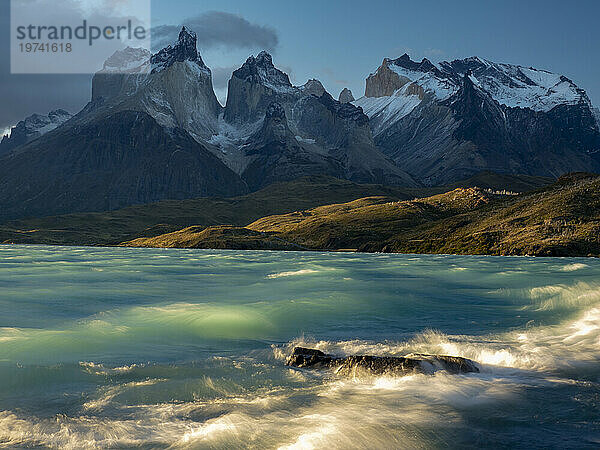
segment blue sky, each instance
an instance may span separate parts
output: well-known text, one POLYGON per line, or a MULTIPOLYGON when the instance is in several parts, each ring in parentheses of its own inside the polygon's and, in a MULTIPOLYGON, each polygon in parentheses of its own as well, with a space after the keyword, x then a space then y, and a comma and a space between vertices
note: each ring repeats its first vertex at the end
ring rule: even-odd
MULTIPOLYGON (((293 83, 302 84, 312 77, 321 80, 329 92, 336 97, 343 87, 350 87, 357 98, 364 94, 364 79, 380 65, 384 57, 397 57, 407 52, 415 59, 426 57, 435 62, 473 56, 549 70, 566 75, 587 91, 593 103, 600 107, 600 0, 578 0, 570 2, 553 0, 457 0, 450 2, 427 0, 416 1, 354 0, 305 1, 259 0, 151 0, 153 26, 209 23, 204 32, 211 42, 200 41, 199 46, 204 60, 212 70, 215 89, 220 100, 225 101, 227 81, 232 70, 240 66, 248 56, 262 50, 261 42, 267 42, 277 66, 289 73, 293 83), (224 12, 229 18, 224 27, 206 20, 210 11, 224 12)), ((89 101, 91 75, 31 75, 11 76, 8 62, 9 36, 9 0, 0 1, 0 131, 35 112, 46 114, 50 109, 63 108, 75 113, 89 101)), ((109 4, 118 4, 121 0, 102 0, 109 4)), ((65 2, 78 0, 51 0, 65 2)))
MULTIPOLYGON (((433 61, 478 56, 495 61, 525 65, 561 73, 569 77, 586 90, 596 105, 600 105, 600 0, 579 0, 572 2, 549 0, 522 0, 482 1, 466 0, 450 2, 423 0, 418 2, 373 0, 318 1, 308 0, 304 2, 227 0, 153 0, 153 18, 154 24, 177 24, 206 11, 216 10, 238 14, 253 23, 272 27, 280 38, 274 53, 275 64, 290 70, 294 83, 302 83, 313 77, 320 79, 335 97, 345 85, 349 86, 357 97, 364 93, 364 78, 381 63, 383 57, 396 57, 406 52, 414 58, 427 57, 433 61)), ((204 58, 210 67, 224 67, 241 63, 243 51, 223 48, 204 50, 204 58)))

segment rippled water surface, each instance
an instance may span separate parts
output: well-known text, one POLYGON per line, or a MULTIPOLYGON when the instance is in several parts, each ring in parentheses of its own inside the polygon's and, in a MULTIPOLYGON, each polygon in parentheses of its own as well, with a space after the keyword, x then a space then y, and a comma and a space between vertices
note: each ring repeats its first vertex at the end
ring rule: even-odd
POLYGON ((393 255, 1 246, 0 251, 0 447, 69 448, 99 447, 136 448, 463 448, 467 447, 524 448, 598 448, 600 444, 600 261, 592 259, 558 259, 393 255), (284 365, 286 355, 298 343, 336 354, 404 355, 411 352, 450 354, 479 361, 482 373, 456 376, 444 374, 346 379, 327 372, 290 369, 284 365))

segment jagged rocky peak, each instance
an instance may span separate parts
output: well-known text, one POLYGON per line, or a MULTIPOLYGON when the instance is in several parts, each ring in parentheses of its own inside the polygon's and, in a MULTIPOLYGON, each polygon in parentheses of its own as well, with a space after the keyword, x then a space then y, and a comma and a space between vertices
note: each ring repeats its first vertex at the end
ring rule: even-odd
POLYGON ((171 66, 175 63, 188 61, 195 62, 200 69, 210 75, 210 71, 203 61, 197 50, 197 34, 189 30, 184 26, 179 34, 178 41, 173 45, 167 46, 151 57, 152 73, 159 72, 171 66))
POLYGON ((58 110, 51 111, 48 115, 49 120, 53 123, 57 124, 61 124, 72 117, 72 114, 67 111, 63 109, 56 109, 58 110))
POLYGON ((92 82, 92 101, 96 101, 102 98, 105 100, 123 93, 130 93, 139 85, 139 81, 132 81, 138 76, 145 76, 150 71, 151 67, 150 60, 152 56, 148 49, 127 47, 125 49, 117 51, 106 60, 102 69, 94 75, 92 82), (128 79, 131 79, 131 89, 127 90, 128 79))
POLYGON ((34 114, 19 122, 13 130, 17 129, 21 129, 30 134, 35 133, 43 134, 50 131, 63 123, 72 117, 70 113, 62 109, 58 109, 50 112, 48 115, 34 114))
POLYGON ((343 119, 348 119, 356 123, 360 127, 368 124, 369 119, 364 113, 361 107, 357 107, 351 103, 342 103, 334 99, 329 93, 325 92, 319 99, 320 103, 337 116, 343 119))
MULTIPOLYGON (((175 43, 166 47, 150 57, 150 64, 144 65, 145 69, 115 76, 100 72, 94 76, 92 84, 92 100, 91 107, 95 114, 106 114, 119 110, 133 110, 146 112, 162 126, 169 128, 182 128, 191 133, 195 138, 206 139, 213 135, 218 128, 218 118, 223 108, 218 102, 213 89, 211 71, 205 65, 196 48, 197 39, 196 34, 183 27, 175 43)), ((126 56, 135 58, 145 56, 144 52, 130 49, 116 56, 120 60, 126 56)))
POLYGON ((3 153, 19 146, 27 143, 53 130, 64 123, 72 117, 70 113, 62 109, 58 109, 48 113, 48 115, 34 114, 19 122, 16 126, 11 129, 10 135, 5 135, 0 143, 0 153, 3 153))
POLYGON ((312 79, 307 81, 307 83, 301 88, 303 92, 314 96, 319 97, 325 93, 326 91, 324 87, 320 81, 316 79, 312 79))
POLYGON ((347 88, 345 88, 340 92, 338 100, 341 103, 349 103, 355 101, 355 99, 353 95, 351 90, 347 88))
POLYGON ((239 124, 259 121, 263 119, 267 108, 274 100, 285 106, 301 93, 301 89, 292 86, 287 74, 275 67, 270 54, 264 51, 255 56, 250 56, 240 68, 234 71, 228 85, 228 95, 224 115, 226 122, 239 124))
POLYGON ((464 120, 461 125, 466 126, 470 123, 475 123, 476 128, 486 127, 490 128, 495 125, 501 129, 504 115, 500 106, 489 93, 482 89, 478 84, 471 71, 467 71, 462 77, 461 82, 462 86, 457 95, 441 104, 448 106, 464 120))
POLYGON ((404 76, 400 76, 394 67, 412 67, 414 63, 410 59, 406 54, 395 60, 385 58, 380 66, 375 73, 369 75, 366 81, 365 97, 380 97, 391 96, 412 80, 404 76), (397 61, 401 64, 396 64, 397 61))
POLYGON ((423 58, 421 62, 413 61, 408 54, 405 53, 400 57, 394 60, 387 59, 383 60, 388 64, 392 64, 398 67, 402 67, 402 68, 417 72, 424 72, 422 73, 431 72, 435 73, 440 76, 440 70, 430 61, 426 58, 423 58))
POLYGON ((262 50, 256 57, 251 55, 240 68, 233 72, 233 76, 246 82, 260 84, 277 91, 282 89, 287 90, 291 89, 292 85, 287 74, 275 67, 272 60, 272 56, 267 52, 262 50))

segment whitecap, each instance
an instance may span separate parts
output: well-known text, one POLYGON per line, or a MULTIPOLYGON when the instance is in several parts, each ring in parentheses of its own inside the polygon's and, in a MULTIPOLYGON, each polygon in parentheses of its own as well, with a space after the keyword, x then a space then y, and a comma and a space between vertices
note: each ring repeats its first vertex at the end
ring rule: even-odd
POLYGON ((285 277, 296 276, 305 275, 309 274, 318 273, 318 271, 317 270, 309 269, 303 269, 295 271, 290 271, 275 273, 269 275, 265 278, 272 279, 285 277))

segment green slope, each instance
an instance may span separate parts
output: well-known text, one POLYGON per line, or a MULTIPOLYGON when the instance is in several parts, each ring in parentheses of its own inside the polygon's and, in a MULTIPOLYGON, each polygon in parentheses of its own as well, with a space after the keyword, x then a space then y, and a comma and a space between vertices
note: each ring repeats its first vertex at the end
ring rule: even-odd
MULTIPOLYGON (((600 176, 577 174, 562 178, 553 185, 532 192, 519 195, 506 195, 495 190, 475 188, 458 188, 446 193, 418 199, 398 201, 389 196, 372 196, 350 202, 333 204, 291 213, 264 217, 243 228, 230 229, 226 244, 221 241, 219 248, 260 248, 289 249, 294 246, 317 250, 355 249, 361 251, 511 255, 572 256, 600 255, 600 176)), ((217 229, 192 228, 148 239, 140 239, 124 244, 133 246, 214 248, 217 229)))
POLYGON ((231 198, 202 198, 186 200, 172 200, 137 206, 102 213, 81 213, 13 221, 0 225, 0 243, 76 245, 116 245, 121 242, 139 237, 154 236, 192 226, 229 225, 245 225, 261 217, 305 209, 336 202, 345 202, 369 195, 387 195, 399 199, 412 198, 416 193, 410 189, 377 185, 364 185, 324 176, 302 178, 291 182, 277 183, 252 194, 231 198))

